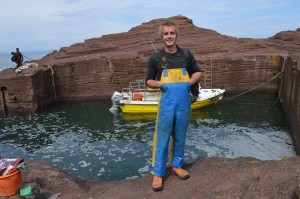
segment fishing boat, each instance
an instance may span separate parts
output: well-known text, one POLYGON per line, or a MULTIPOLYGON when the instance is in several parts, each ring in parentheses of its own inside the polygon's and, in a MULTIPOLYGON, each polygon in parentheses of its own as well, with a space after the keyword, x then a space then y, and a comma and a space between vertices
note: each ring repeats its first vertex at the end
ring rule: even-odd
MULTIPOLYGON (((158 109, 159 93, 159 89, 152 89, 146 86, 144 80, 137 80, 134 82, 130 82, 128 87, 123 88, 121 92, 115 91, 111 98, 112 102, 112 106, 109 110, 112 112, 120 110, 124 113, 157 113, 158 109)), ((199 95, 197 101, 191 105, 191 110, 198 109, 216 104, 222 100, 225 90, 223 89, 203 89, 199 85, 199 95)))

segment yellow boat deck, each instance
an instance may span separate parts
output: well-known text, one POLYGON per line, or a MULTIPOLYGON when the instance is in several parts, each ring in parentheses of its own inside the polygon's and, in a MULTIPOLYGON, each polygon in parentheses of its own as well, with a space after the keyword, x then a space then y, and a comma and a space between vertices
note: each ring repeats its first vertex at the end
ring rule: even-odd
MULTIPOLYGON (((130 100, 121 100, 120 103, 120 107, 123 113, 156 113, 158 109, 158 101, 152 100, 153 101, 147 100, 140 101, 130 100)), ((194 110, 194 109, 198 109, 216 104, 217 103, 223 98, 224 90, 222 90, 218 93, 212 94, 212 95, 205 98, 199 94, 199 98, 196 102, 191 105, 191 109, 194 110)), ((209 90, 213 90, 213 89, 206 89, 209 90)), ((214 89, 214 91, 216 91, 216 89, 214 89)))
MULTIPOLYGON (((118 93, 116 99, 113 94, 112 100, 114 105, 111 110, 121 109, 123 113, 149 113, 154 114, 152 113, 157 113, 158 107, 158 103, 160 96, 159 89, 154 89, 148 88, 145 84, 143 80, 138 80, 135 82, 130 82, 128 88, 123 88, 121 93, 117 92, 114 93, 118 93), (117 99, 119 100, 114 100, 117 99)), ((225 90, 223 89, 200 89, 198 99, 198 100, 190 106, 192 110, 201 108, 213 105, 219 102, 223 97, 225 90)))

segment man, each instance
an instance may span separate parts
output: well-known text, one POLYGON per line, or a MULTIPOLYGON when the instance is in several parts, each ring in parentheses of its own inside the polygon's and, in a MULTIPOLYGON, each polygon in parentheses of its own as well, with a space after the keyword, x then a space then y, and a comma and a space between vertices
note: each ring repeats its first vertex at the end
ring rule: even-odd
POLYGON ((151 171, 154 176, 153 179, 152 187, 154 191, 161 191, 163 188, 163 180, 162 176, 165 174, 167 167, 170 136, 174 140, 170 147, 171 154, 169 158, 171 160, 172 170, 180 179, 184 180, 189 178, 189 173, 181 168, 183 163, 185 139, 188 126, 191 108, 191 99, 197 99, 199 92, 198 82, 201 76, 200 67, 196 65, 196 61, 192 53, 187 49, 183 49, 176 45, 177 40, 179 36, 179 31, 175 23, 167 21, 160 26, 159 31, 161 37, 164 45, 163 49, 153 54, 148 61, 148 70, 146 80, 147 86, 154 88, 160 88, 160 97, 156 125, 153 140, 152 163, 151 171), (191 89, 193 94, 191 97, 191 89))
POLYGON ((23 61, 23 56, 19 50, 19 48, 16 48, 16 52, 11 52, 12 58, 11 56, 11 60, 17 64, 16 69, 20 67, 22 65, 23 61))

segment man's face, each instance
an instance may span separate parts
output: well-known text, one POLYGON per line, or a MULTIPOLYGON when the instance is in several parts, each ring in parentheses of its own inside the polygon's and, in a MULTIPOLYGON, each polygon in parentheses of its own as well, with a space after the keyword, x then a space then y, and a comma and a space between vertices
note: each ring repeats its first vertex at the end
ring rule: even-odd
POLYGON ((164 27, 163 28, 163 42, 166 47, 171 47, 177 44, 176 43, 177 38, 175 26, 166 26, 164 27))

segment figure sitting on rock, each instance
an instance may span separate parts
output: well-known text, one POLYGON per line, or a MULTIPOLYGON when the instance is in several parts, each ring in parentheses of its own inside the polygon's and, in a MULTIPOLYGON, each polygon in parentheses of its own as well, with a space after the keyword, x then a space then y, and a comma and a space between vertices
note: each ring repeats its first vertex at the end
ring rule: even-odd
POLYGON ((16 69, 20 67, 22 65, 23 61, 23 56, 19 50, 19 48, 16 48, 16 52, 11 52, 12 55, 11 60, 17 64, 16 67, 16 69))

